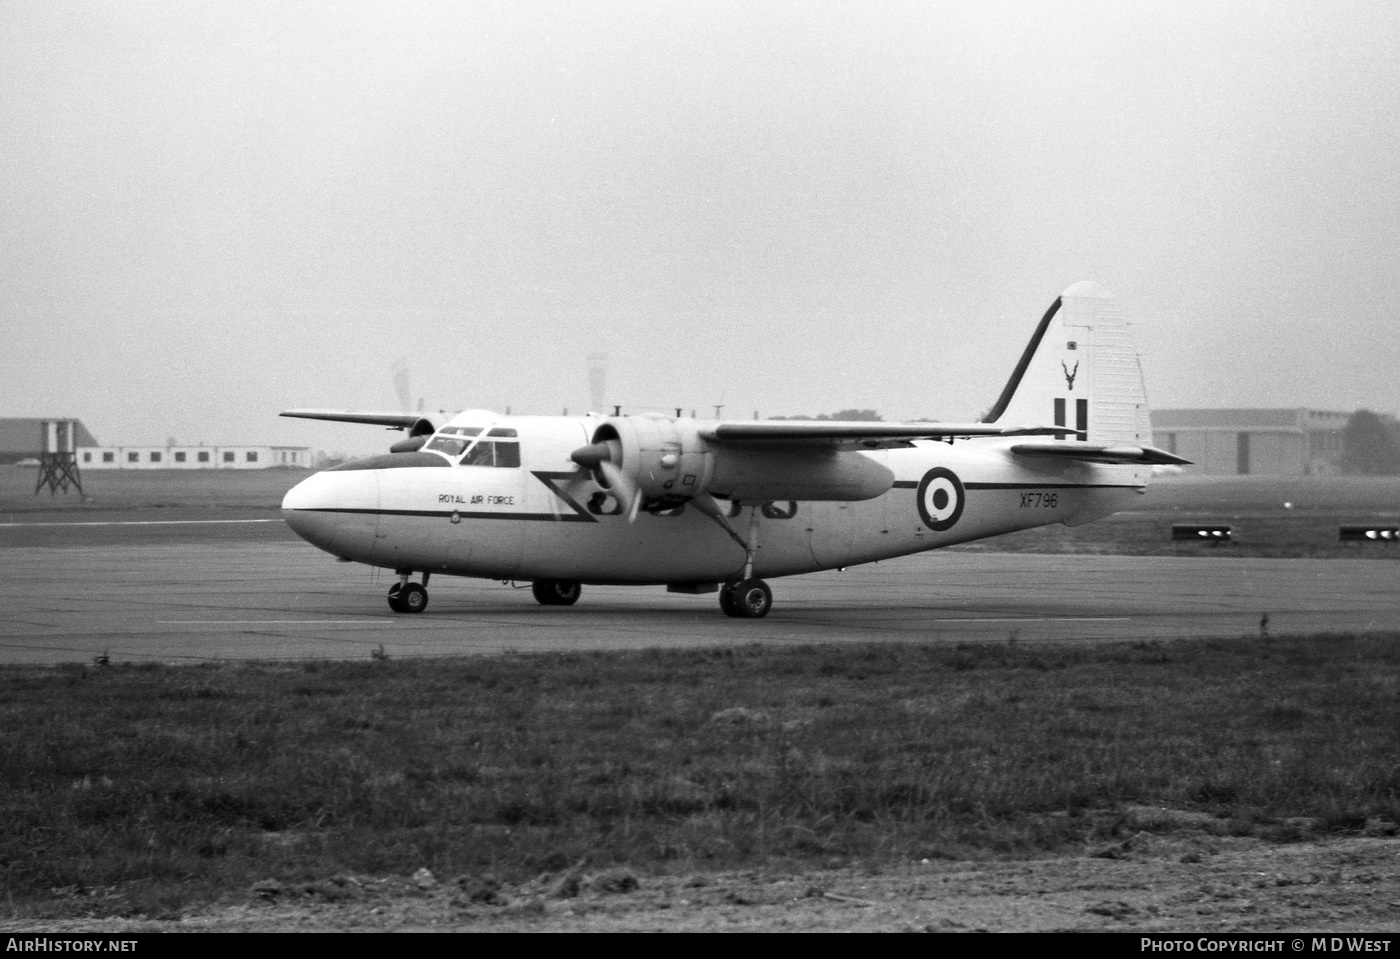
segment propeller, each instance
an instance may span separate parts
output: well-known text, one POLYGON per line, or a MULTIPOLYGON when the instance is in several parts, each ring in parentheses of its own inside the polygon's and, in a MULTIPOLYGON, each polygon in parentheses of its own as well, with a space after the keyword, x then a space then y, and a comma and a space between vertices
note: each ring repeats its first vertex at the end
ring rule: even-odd
POLYGON ((571 454, 570 459, 578 465, 592 472, 598 485, 610 491, 624 507, 629 522, 634 522, 642 505, 643 494, 631 477, 621 469, 618 463, 621 459, 621 444, 615 438, 581 447, 571 454))

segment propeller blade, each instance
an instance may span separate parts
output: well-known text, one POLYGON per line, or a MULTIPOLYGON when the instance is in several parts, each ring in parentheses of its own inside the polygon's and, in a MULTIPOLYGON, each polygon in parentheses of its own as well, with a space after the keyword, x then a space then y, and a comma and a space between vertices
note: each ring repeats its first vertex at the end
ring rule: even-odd
POLYGON ((598 469, 606 480, 608 486, 627 512, 629 522, 634 522, 641 505, 642 496, 640 491, 627 474, 609 460, 605 459, 599 462, 598 469))
MULTIPOLYGON (((571 478, 565 481, 560 492, 565 497, 572 500, 576 500, 580 493, 588 484, 592 478, 591 474, 586 470, 580 470, 575 472, 571 478)), ((563 515, 561 499, 559 495, 551 495, 549 499, 551 511, 556 520, 561 519, 563 515)))

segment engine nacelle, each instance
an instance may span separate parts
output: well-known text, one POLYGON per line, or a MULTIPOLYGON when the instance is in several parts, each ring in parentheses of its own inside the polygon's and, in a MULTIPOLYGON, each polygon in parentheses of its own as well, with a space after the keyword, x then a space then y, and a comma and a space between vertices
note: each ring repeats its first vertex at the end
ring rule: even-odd
POLYGON ((612 462, 632 480, 650 504, 675 505, 709 490, 714 467, 714 456, 700 437, 694 419, 681 418, 629 416, 608 419, 594 431, 593 444, 605 444, 613 450, 612 462))
POLYGON ((816 500, 855 501, 875 498, 891 488, 895 474, 882 464, 858 452, 848 452, 792 446, 782 448, 717 443, 701 438, 694 419, 633 416, 606 419, 593 433, 593 446, 577 452, 575 460, 581 463, 607 460, 637 486, 649 509, 678 504, 703 493, 745 501, 816 500))
POLYGON ((735 444, 716 451, 716 465, 709 492, 725 498, 747 501, 814 500, 857 501, 875 498, 892 488, 895 476, 889 468, 861 453, 798 447, 778 450, 770 447, 749 449, 735 444))

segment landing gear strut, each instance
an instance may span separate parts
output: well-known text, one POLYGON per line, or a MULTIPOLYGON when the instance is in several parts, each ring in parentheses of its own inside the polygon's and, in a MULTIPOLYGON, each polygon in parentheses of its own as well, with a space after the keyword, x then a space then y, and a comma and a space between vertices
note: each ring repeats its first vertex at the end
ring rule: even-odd
POLYGON ((394 612, 416 614, 421 613, 426 609, 428 602, 428 594, 426 588, 430 575, 425 571, 422 584, 410 582, 408 578, 412 575, 412 571, 398 571, 399 581, 390 588, 387 599, 390 607, 394 612))
POLYGON ((543 605, 553 605, 570 606, 577 602, 581 593, 581 586, 577 581, 544 579, 533 581, 532 586, 532 593, 537 602, 543 605))
POLYGON ((764 581, 754 577, 755 554, 758 547, 758 506, 749 506, 748 538, 743 538, 730 522, 716 502, 705 494, 692 500, 702 512, 720 526, 746 552, 742 578, 722 585, 719 592, 719 604, 725 615, 738 618, 761 618, 767 615, 772 605, 772 592, 764 581))

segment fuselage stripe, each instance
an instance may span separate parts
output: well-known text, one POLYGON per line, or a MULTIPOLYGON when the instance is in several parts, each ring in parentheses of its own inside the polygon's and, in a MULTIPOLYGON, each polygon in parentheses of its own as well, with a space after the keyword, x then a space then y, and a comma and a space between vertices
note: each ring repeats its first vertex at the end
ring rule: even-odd
POLYGON ((492 519, 561 522, 597 522, 591 517, 568 515, 556 516, 550 513, 493 512, 481 511, 392 510, 388 509, 345 508, 315 508, 290 510, 288 512, 350 514, 388 516, 411 516, 449 519, 454 515, 464 519, 492 519))
MULTIPOLYGON (((1143 484, 1088 484, 1066 483, 988 483, 966 482, 963 487, 967 490, 1005 490, 1028 489, 1131 489, 1138 490, 1146 488, 1143 484)), ((919 481, 896 481, 891 487, 895 489, 918 489, 919 481)))

